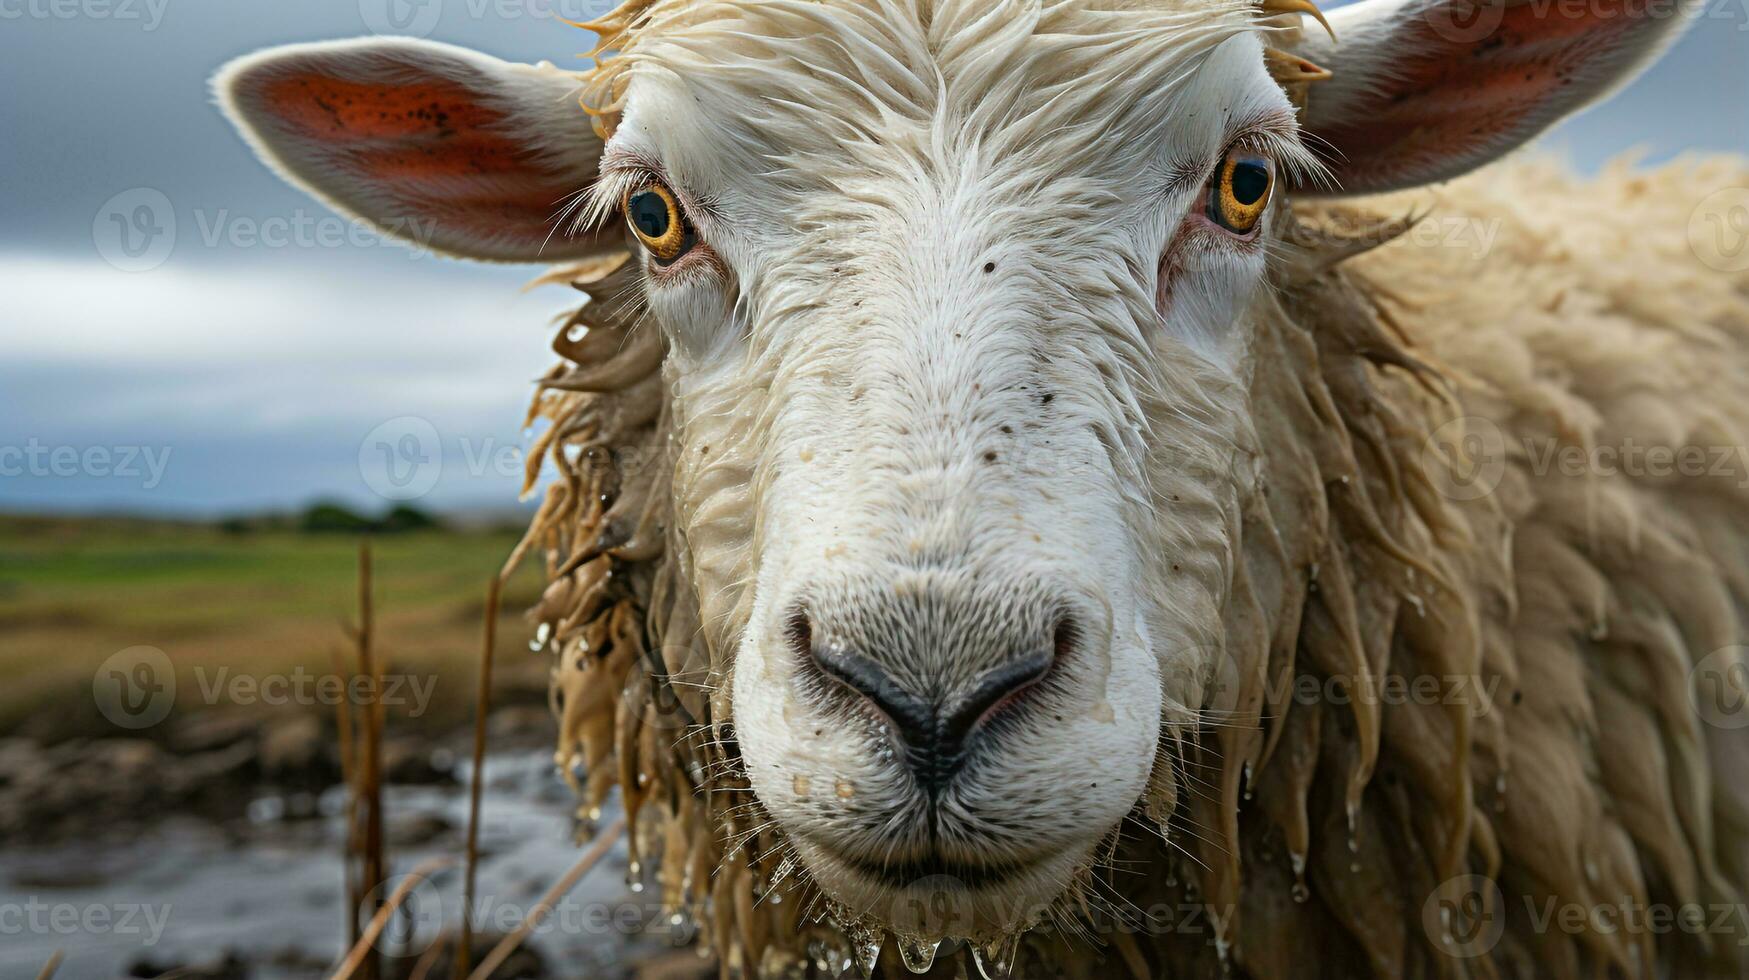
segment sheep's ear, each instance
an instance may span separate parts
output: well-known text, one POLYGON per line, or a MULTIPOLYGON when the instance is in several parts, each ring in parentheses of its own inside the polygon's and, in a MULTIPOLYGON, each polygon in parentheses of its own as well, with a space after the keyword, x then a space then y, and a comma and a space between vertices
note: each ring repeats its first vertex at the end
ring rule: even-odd
POLYGON ((1461 175, 1520 146, 1566 116, 1612 93, 1658 57, 1682 32, 1703 4, 1678 0, 1663 3, 1640 0, 1367 0, 1329 13, 1335 42, 1311 28, 1296 52, 1334 75, 1309 87, 1304 124, 1311 145, 1331 166, 1342 194, 1397 190, 1461 175))
POLYGON ((577 77, 548 66, 516 65, 448 45, 395 37, 277 47, 229 63, 213 80, 221 108, 266 162, 293 184, 388 235, 459 257, 512 262, 554 261, 589 255, 617 242, 619 234, 571 232, 557 221, 568 200, 596 179, 602 144, 578 101, 577 77))

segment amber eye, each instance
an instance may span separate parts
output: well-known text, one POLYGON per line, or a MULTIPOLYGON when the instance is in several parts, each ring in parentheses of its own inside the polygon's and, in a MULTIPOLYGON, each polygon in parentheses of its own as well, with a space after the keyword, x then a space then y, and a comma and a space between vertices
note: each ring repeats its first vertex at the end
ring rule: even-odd
POLYGON ((664 265, 674 262, 691 248, 695 240, 692 230, 683 215, 674 194, 662 184, 652 183, 629 192, 623 202, 623 209, 630 229, 658 263, 664 265))
POLYGON ((1255 229, 1269 201, 1273 183, 1273 167, 1268 159, 1252 154, 1230 151, 1223 160, 1211 184, 1206 213, 1210 220, 1236 235, 1245 236, 1255 229))

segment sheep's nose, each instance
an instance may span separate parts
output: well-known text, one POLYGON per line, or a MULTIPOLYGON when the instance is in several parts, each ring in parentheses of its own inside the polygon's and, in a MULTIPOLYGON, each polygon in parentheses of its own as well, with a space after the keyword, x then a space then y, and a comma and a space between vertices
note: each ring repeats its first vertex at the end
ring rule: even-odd
MULTIPOLYGON (((982 724, 1010 700, 1048 675, 1061 648, 1073 631, 1064 621, 1033 636, 989 637, 984 645, 1001 651, 994 656, 968 657, 963 637, 939 635, 919 650, 915 631, 894 630, 886 638, 864 635, 851 642, 829 628, 819 629, 808 613, 799 611, 792 616, 788 628, 791 645, 839 687, 866 702, 884 716, 916 781, 933 796, 946 787, 965 761, 982 724)), ((967 624, 991 629, 988 618, 974 615, 967 624)), ((950 623, 942 632, 957 632, 950 623)))

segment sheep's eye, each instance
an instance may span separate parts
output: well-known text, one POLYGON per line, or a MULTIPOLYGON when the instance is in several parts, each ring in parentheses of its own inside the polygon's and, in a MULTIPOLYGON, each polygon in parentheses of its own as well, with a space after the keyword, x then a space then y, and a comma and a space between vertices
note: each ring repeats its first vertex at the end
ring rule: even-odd
POLYGON ((1236 235, 1245 236, 1255 229, 1269 201, 1273 183, 1273 169, 1269 159, 1252 154, 1230 151, 1223 160, 1211 184, 1206 213, 1210 220, 1236 235))
POLYGON ((674 194, 662 184, 652 183, 629 192, 624 199, 623 208, 629 226, 634 235, 660 265, 668 265, 689 251, 695 240, 691 227, 685 220, 674 194))

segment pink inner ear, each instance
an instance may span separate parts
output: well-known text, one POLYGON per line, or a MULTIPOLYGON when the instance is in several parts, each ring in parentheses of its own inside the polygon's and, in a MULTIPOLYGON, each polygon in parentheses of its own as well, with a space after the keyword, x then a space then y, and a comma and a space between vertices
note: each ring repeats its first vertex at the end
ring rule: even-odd
MULTIPOLYGON (((1406 18, 1392 30, 1382 67, 1389 77, 1342 109, 1343 121, 1317 126, 1315 135, 1335 149, 1331 162, 1345 190, 1367 191, 1456 176, 1521 141, 1596 95, 1596 79, 1611 76, 1632 32, 1643 26, 1650 5, 1632 0, 1548 0, 1503 8, 1502 1, 1447 0, 1406 18)), ((1318 89, 1309 94, 1315 113, 1318 89)))
POLYGON ((536 155, 507 135, 507 116, 461 84, 436 77, 398 84, 350 81, 314 74, 294 72, 271 77, 259 89, 259 102, 285 136, 316 152, 325 168, 345 174, 350 184, 372 189, 372 196, 404 212, 399 215, 372 214, 377 221, 391 226, 398 220, 437 223, 445 238, 456 236, 483 241, 545 241, 564 199, 584 186, 577 174, 557 174, 536 155))

